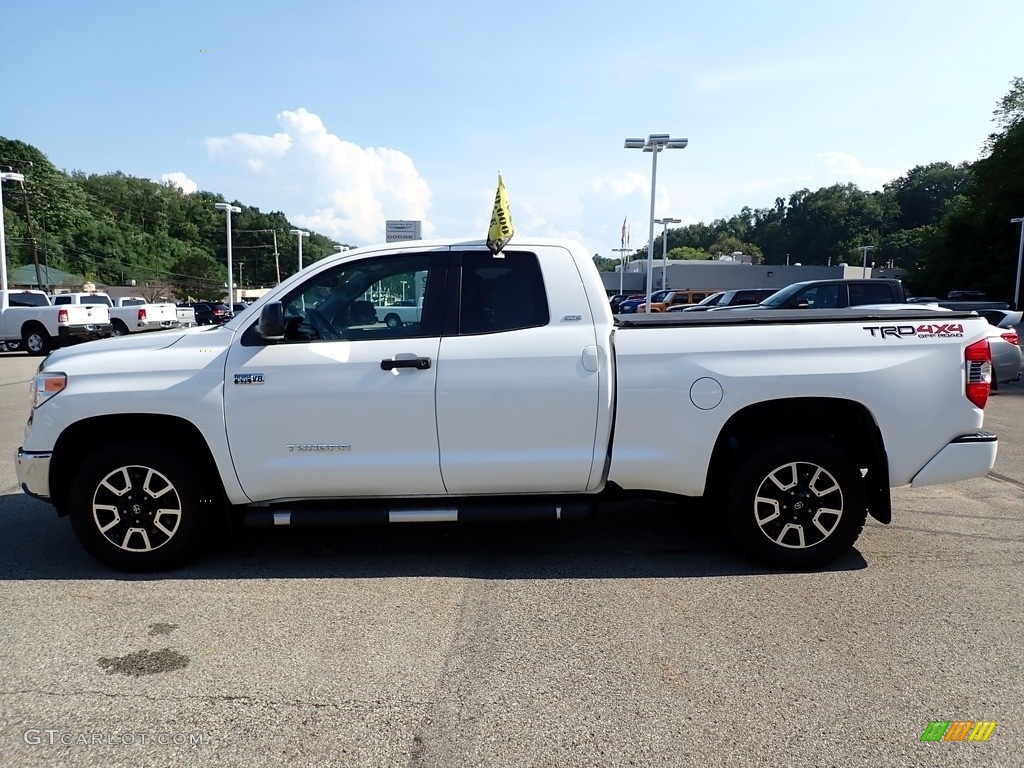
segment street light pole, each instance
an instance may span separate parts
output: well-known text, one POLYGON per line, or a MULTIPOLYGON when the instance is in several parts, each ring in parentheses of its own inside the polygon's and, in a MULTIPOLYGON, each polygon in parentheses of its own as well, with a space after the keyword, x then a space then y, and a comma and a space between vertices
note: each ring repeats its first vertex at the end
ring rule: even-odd
POLYGON ((620 254, 620 263, 619 267, 620 279, 620 289, 619 294, 624 293, 623 282, 623 277, 627 263, 628 263, 625 254, 629 253, 632 249, 628 248, 611 249, 612 251, 620 254))
POLYGON ((655 221, 654 223, 663 224, 663 256, 662 289, 668 289, 667 274, 667 228, 669 224, 677 223, 681 223, 681 220, 676 218, 662 218, 655 221))
POLYGON ((875 246, 868 245, 860 246, 859 247, 863 254, 862 261, 862 278, 867 278, 867 256, 868 252, 875 249, 875 246))
POLYGON ((6 249, 5 228, 3 216, 2 186, 2 182, 10 181, 15 182, 24 182, 24 174, 12 172, 4 172, 0 174, 0 290, 8 291, 8 281, 6 249))
POLYGON ((665 149, 685 148, 688 144, 688 139, 672 139, 669 134, 650 134, 647 139, 627 138, 624 143, 624 148, 639 149, 652 153, 652 173, 650 215, 649 236, 647 251, 647 294, 646 303, 650 303, 653 290, 653 260, 655 208, 656 173, 658 153, 665 149))
POLYGON ((291 229, 290 233, 298 237, 298 270, 301 271, 303 267, 302 244, 302 237, 309 237, 309 232, 297 229, 291 229))
POLYGON ((234 295, 234 285, 232 255, 232 242, 231 213, 241 213, 241 208, 227 203, 215 203, 215 209, 224 211, 226 216, 227 258, 228 288, 228 302, 229 307, 233 305, 235 300, 234 295))
POLYGON ((1021 224, 1021 233, 1018 257, 1018 267, 1015 286, 1014 303, 1014 307, 1016 311, 1021 310, 1021 300, 1020 296, 1021 288, 1022 266, 1024 263, 1024 217, 1011 219, 1011 223, 1021 224))

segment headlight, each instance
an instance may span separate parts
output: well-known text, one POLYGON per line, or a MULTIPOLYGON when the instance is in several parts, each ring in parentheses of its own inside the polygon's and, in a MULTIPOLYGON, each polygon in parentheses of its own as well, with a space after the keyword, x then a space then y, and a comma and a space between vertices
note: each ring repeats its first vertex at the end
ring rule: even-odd
POLYGON ((37 408, 43 403, 64 389, 67 384, 67 374, 56 372, 41 372, 32 378, 30 386, 30 395, 31 405, 33 409, 37 408))

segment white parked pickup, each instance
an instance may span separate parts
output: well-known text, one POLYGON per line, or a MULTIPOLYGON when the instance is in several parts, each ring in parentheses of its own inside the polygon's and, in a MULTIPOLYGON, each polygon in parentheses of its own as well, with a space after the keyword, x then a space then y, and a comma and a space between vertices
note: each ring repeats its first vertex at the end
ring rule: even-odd
POLYGON ((142 331, 152 331, 176 328, 180 325, 174 303, 149 303, 144 297, 121 297, 114 299, 104 292, 77 292, 59 294, 53 296, 53 304, 58 305, 85 304, 94 306, 104 305, 109 308, 111 319, 113 336, 120 336, 142 331))
POLYGON ((929 311, 801 310, 664 313, 627 319, 613 317, 590 252, 572 241, 518 238, 495 258, 481 241, 429 241, 364 248, 329 257, 292 276, 226 324, 94 343, 50 354, 32 383, 31 417, 16 463, 23 490, 54 505, 92 555, 116 569, 153 570, 176 566, 197 552, 224 513, 251 525, 304 526, 350 522, 562 518, 584 513, 604 499, 705 497, 707 514, 723 517, 737 545, 757 559, 785 567, 820 567, 851 549, 869 515, 890 522, 890 487, 948 482, 983 475, 994 466, 998 439, 981 428, 992 374, 985 319, 966 313, 929 311), (424 286, 420 322, 392 327, 371 320, 369 296, 401 293, 402 284, 424 286))
POLYGON ((8 349, 24 349, 29 355, 40 356, 46 355, 53 348, 78 342, 110 336, 112 329, 108 309, 102 306, 53 307, 46 292, 35 290, 9 290, 0 292, 0 323, 3 340, 8 349))

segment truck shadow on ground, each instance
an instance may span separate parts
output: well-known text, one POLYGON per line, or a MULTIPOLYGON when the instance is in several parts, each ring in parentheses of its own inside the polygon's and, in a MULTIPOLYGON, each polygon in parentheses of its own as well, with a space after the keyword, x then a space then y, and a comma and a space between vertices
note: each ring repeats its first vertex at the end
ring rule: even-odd
MULTIPOLYGON (((419 576, 490 579, 689 578, 787 573, 751 562, 730 547, 724 531, 709 511, 697 503, 683 507, 652 503, 611 504, 586 520, 510 523, 437 523, 309 529, 237 529, 229 535, 220 534, 198 561, 172 571, 149 575, 116 573, 92 560, 75 540, 67 520, 57 518, 50 507, 20 494, 0 496, 0 515, 10 522, 0 544, 0 580, 98 579, 111 580, 195 579, 380 578, 419 576)), ((824 570, 851 571, 868 567, 858 550, 853 550, 824 570)))

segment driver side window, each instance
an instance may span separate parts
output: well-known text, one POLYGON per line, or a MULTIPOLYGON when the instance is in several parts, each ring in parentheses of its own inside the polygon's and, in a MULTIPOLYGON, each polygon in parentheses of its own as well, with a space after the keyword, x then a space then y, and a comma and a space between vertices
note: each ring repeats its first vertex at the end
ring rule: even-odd
POLYGON ((425 253, 377 258, 346 263, 321 273, 283 297, 286 341, 323 341, 408 338, 423 335, 424 310, 428 287, 430 256, 425 253))

